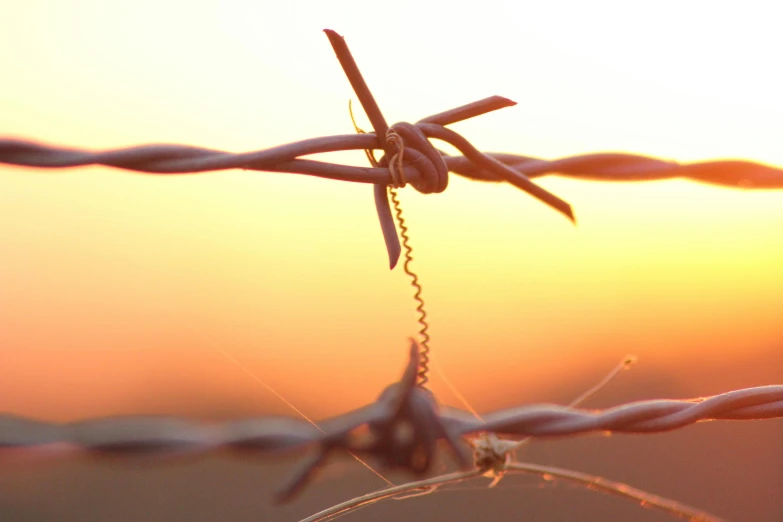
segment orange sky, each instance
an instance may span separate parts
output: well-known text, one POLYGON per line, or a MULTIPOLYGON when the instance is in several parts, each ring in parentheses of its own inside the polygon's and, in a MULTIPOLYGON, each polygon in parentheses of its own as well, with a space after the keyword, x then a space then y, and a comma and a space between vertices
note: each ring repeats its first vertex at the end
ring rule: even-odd
MULTIPOLYGON (((593 151, 627 151, 680 160, 741 158, 783 166, 783 84, 778 67, 781 36, 770 13, 736 13, 711 4, 661 5, 639 20, 624 12, 624 3, 591 2, 588 8, 485 3, 486 11, 466 13, 402 0, 384 12, 383 30, 362 1, 288 7, 260 2, 136 2, 121 6, 96 1, 58 2, 51 0, 0 6, 0 135, 95 149, 147 143, 183 143, 243 152, 315 136, 352 132, 346 104, 353 94, 321 29, 329 26, 345 36, 388 121, 410 120, 498 93, 519 105, 454 126, 479 148, 552 158, 593 151), (438 28, 428 22, 436 12, 443 20, 438 28)), ((217 351, 223 349, 315 415, 333 414, 366 401, 400 373, 409 337, 417 331, 410 286, 400 269, 389 273, 369 187, 283 174, 232 172, 163 178, 100 168, 42 171, 0 167, 0 332, 0 410, 52 418, 171 409, 166 400, 197 411, 200 399, 224 396, 238 404, 271 403, 271 397, 217 351)), ((549 387, 586 366, 608 369, 627 352, 687 380, 689 362, 706 357, 729 368, 739 358, 780 347, 783 340, 782 193, 730 190, 679 181, 616 185, 549 178, 540 183, 574 205, 578 227, 512 187, 474 183, 453 176, 445 194, 423 196, 407 188, 402 195, 431 321, 435 359, 469 398, 486 407, 501 390, 521 379, 549 387)), ((705 377, 696 394, 722 392, 722 384, 705 377)), ((334 154, 336 161, 364 164, 363 153, 334 154)), ((742 385, 768 384, 761 368, 742 385)), ((434 389, 453 402, 435 378, 434 389)))

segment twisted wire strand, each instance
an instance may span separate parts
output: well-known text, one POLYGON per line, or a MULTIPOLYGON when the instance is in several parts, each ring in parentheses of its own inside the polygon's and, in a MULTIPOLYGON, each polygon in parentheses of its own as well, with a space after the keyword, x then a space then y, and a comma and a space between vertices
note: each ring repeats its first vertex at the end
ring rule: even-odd
MULTIPOLYGON (((0 450, 60 445, 62 452, 75 449, 102 454, 204 453, 225 449, 241 450, 260 455, 298 450, 330 438, 330 424, 344 431, 365 425, 369 420, 383 417, 383 412, 373 410, 375 403, 354 412, 323 421, 321 425, 325 434, 302 419, 283 416, 270 416, 242 419, 221 423, 202 423, 177 417, 159 416, 117 416, 62 423, 42 421, 10 414, 0 414, 0 450)), ((469 412, 451 408, 442 410, 440 417, 444 425, 462 434, 490 432, 500 435, 543 437, 578 435, 594 431, 604 431, 616 433, 647 433, 669 431, 702 421, 717 420, 757 420, 783 417, 783 385, 772 385, 732 391, 711 397, 687 400, 659 400, 641 401, 603 410, 588 410, 548 404, 526 406, 485 414, 483 422, 478 420, 469 412)))
POLYGON ((669 431, 706 420, 737 420, 779 417, 783 415, 783 384, 732 391, 711 397, 686 400, 657 400, 641 401, 599 411, 594 411, 555 405, 525 406, 484 415, 484 422, 478 422, 461 411, 460 432, 465 433, 480 431, 491 432, 500 435, 546 437, 572 435, 599 430, 621 433, 645 433, 669 431))
MULTIPOLYGON (((620 182, 637 182, 682 179, 732 188, 749 189, 783 189, 783 168, 742 160, 719 160, 685 163, 628 153, 591 153, 551 160, 513 154, 485 153, 518 171, 523 172, 531 179, 549 175, 557 175, 587 181, 620 182)), ((498 182, 503 180, 493 171, 477 167, 464 156, 449 156, 445 160, 451 172, 479 181, 498 182)))
MULTIPOLYGON (((0 164, 51 169, 57 169, 97 165, 156 175, 201 173, 233 169, 302 174, 342 181, 388 185, 392 183, 388 167, 364 167, 301 159, 300 156, 338 151, 379 149, 374 133, 320 137, 257 151, 237 153, 185 145, 155 144, 99 151, 62 147, 9 138, 0 138, 0 164)), ((528 156, 504 153, 483 153, 531 179, 549 175, 557 175, 586 181, 631 182, 683 179, 733 188, 752 189, 783 189, 783 168, 742 160, 721 160, 690 163, 681 163, 642 155, 623 153, 592 153, 550 160, 528 156)), ((450 172, 476 181, 493 182, 505 181, 495 171, 477 166, 466 156, 442 155, 450 172)), ((403 173, 406 180, 413 182, 421 179, 421 173, 411 164, 404 166, 403 173)))
POLYGON ((421 340, 419 344, 421 348, 418 372, 417 372, 419 387, 425 387, 429 381, 430 344, 430 338, 428 331, 429 327, 425 305, 422 295, 422 287, 417 274, 410 267, 413 260, 413 249, 410 243, 409 230, 406 224, 397 192, 394 188, 389 188, 389 192, 399 229, 404 255, 403 271, 411 278, 411 285, 415 291, 413 297, 417 304, 415 309, 418 314, 417 321, 420 326, 418 333, 421 340))
POLYGON ((734 187, 783 188, 783 170, 755 163, 738 161, 700 163, 685 165, 640 156, 601 154, 547 162, 521 156, 481 153, 463 137, 445 126, 516 104, 512 101, 497 95, 423 118, 416 125, 404 124, 399 129, 419 145, 411 149, 415 159, 408 167, 402 168, 402 155, 397 167, 387 164, 364 168, 304 159, 298 156, 341 150, 383 149, 388 159, 394 156, 393 143, 386 138, 389 127, 343 37, 334 31, 326 28, 325 33, 348 80, 372 125, 375 134, 321 137, 260 151, 238 154, 203 148, 172 145, 151 145, 96 152, 47 146, 27 141, 0 138, 0 163, 41 168, 61 168, 91 165, 102 165, 156 174, 178 174, 239 168, 243 169, 304 174, 339 180, 374 184, 374 200, 391 267, 396 266, 401 250, 385 186, 403 184, 408 181, 420 192, 441 192, 446 188, 448 171, 486 181, 505 181, 521 189, 576 223, 570 204, 532 182, 528 168, 536 174, 557 173, 579 177, 621 181, 682 177, 734 187), (426 138, 437 138, 452 144, 464 154, 465 158, 441 157, 426 138))

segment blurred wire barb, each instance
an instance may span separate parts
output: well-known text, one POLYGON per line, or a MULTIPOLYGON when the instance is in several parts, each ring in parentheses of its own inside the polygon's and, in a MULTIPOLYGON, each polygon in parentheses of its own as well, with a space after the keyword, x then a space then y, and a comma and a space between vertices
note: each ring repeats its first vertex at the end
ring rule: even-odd
POLYGON ((464 470, 473 466, 470 449, 463 436, 488 433, 512 438, 566 436, 598 431, 621 433, 647 433, 674 430, 700 421, 717 420, 757 420, 783 417, 783 385, 773 385, 732 391, 715 396, 688 400, 653 400, 636 402, 603 410, 589 410, 549 404, 523 406, 489 413, 480 420, 470 413, 457 409, 439 407, 430 391, 417 385, 417 373, 420 357, 418 346, 412 341, 408 364, 400 381, 387 387, 375 402, 343 415, 320 422, 320 430, 304 420, 276 416, 253 418, 217 424, 205 424, 172 417, 132 416, 99 418, 68 423, 50 423, 7 414, 0 416, 0 450, 58 445, 62 448, 112 455, 203 453, 222 449, 239 450, 259 455, 270 455, 308 448, 315 449, 280 493, 282 499, 290 498, 304 486, 333 450, 338 450, 376 459, 386 469, 401 469, 420 475, 430 470, 439 441, 445 441, 464 470))
MULTIPOLYGON (((121 416, 100 418, 67 423, 52 423, 10 414, 0 414, 0 450, 56 444, 66 444, 81 450, 110 453, 197 452, 213 451, 223 447, 248 450, 258 453, 276 453, 328 441, 330 433, 322 433, 305 421, 290 417, 270 416, 231 421, 217 425, 164 416, 121 416)), ((732 391, 706 398, 683 400, 652 400, 635 402, 603 410, 589 410, 550 404, 527 405, 482 415, 485 421, 479 421, 466 411, 449 408, 440 410, 440 420, 454 432, 463 435, 486 431, 514 437, 539 437, 576 435, 593 431, 621 433, 647 433, 669 431, 702 421, 719 420, 763 420, 783 417, 783 385, 769 385, 732 391)), ((323 421, 322 426, 341 425, 354 429, 381 419, 382 413, 376 417, 372 411, 378 402, 354 412, 323 421)))

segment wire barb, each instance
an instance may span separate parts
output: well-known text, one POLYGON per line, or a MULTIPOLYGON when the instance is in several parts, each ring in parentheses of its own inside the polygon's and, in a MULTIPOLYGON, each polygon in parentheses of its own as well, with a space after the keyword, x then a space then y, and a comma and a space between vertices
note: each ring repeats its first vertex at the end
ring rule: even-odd
POLYGON ((531 181, 535 177, 552 174, 603 181, 632 181, 683 178, 737 188, 783 188, 783 169, 746 161, 712 161, 685 165, 670 161, 629 154, 590 154, 550 161, 524 156, 480 152, 463 137, 445 126, 516 104, 507 98, 493 96, 423 118, 415 125, 398 123, 392 127, 404 140, 413 160, 403 167, 401 153, 396 167, 383 163, 366 168, 302 159, 306 155, 345 150, 364 150, 383 149, 387 158, 393 158, 395 140, 386 140, 389 127, 342 36, 327 28, 325 32, 343 70, 373 126, 374 132, 363 135, 320 137, 255 152, 235 153, 190 146, 164 145, 147 145, 107 151, 90 151, 43 145, 28 141, 0 138, 0 163, 39 168, 63 168, 90 165, 101 165, 155 174, 177 174, 236 169, 305 174, 331 179, 374 184, 374 198, 391 268, 397 264, 401 251, 385 186, 409 183, 422 193, 435 193, 445 190, 448 171, 481 181, 505 181, 523 190, 575 222, 573 211, 569 204, 531 181), (465 155, 453 157, 437 150, 429 143, 428 138, 436 138, 451 143, 465 155))
POLYGON ((375 451, 344 435, 368 423, 379 426, 382 421, 404 412, 408 415, 404 401, 412 400, 416 403, 407 421, 438 438, 445 438, 447 433, 463 435, 486 432, 515 437, 524 436, 540 437, 573 436, 591 432, 642 433, 663 432, 710 420, 754 420, 783 418, 783 384, 737 390, 710 397, 687 400, 653 400, 636 402, 602 410, 586 410, 550 404, 528 405, 485 414, 482 422, 468 412, 453 408, 437 408, 429 392, 416 386, 411 391, 401 397, 394 384, 375 402, 349 413, 320 422, 323 433, 304 420, 285 416, 269 416, 236 420, 218 424, 206 424, 181 418, 162 416, 115 416, 65 423, 46 422, 8 414, 0 414, 0 450, 40 447, 57 444, 67 445, 61 450, 74 449, 104 454, 209 453, 226 447, 260 455, 298 450, 327 440, 336 448, 340 447, 360 454, 381 456, 395 451, 393 446, 385 446, 375 451), (432 405, 440 427, 424 423, 436 420, 426 418, 422 404, 432 405))
MULTIPOLYGON (((307 484, 315 471, 325 463, 330 452, 339 449, 351 454, 377 457, 386 467, 404 469, 419 475, 429 470, 434 462, 438 440, 446 440, 463 469, 469 467, 462 436, 479 433, 484 434, 480 440, 487 444, 487 463, 448 478, 468 478, 491 471, 501 473, 512 470, 542 474, 533 465, 508 463, 508 452, 516 446, 516 442, 499 440, 497 435, 532 437, 574 435, 594 431, 646 433, 671 430, 705 420, 745 420, 783 417, 783 385, 737 390, 711 397, 683 401, 665 400, 639 402, 599 411, 552 405, 527 406, 487 414, 482 421, 466 411, 439 408, 433 394, 415 383, 421 355, 416 343, 412 342, 407 365, 400 381, 387 387, 375 402, 344 415, 321 422, 320 429, 300 418, 270 417, 233 421, 218 425, 202 425, 180 418, 139 416, 109 417, 62 424, 33 420, 6 414, 0 416, 0 450, 59 445, 100 455, 122 455, 180 453, 202 453, 225 448, 262 455, 316 447, 278 496, 281 501, 289 500, 307 484), (357 440, 353 435, 362 426, 369 427, 370 439, 357 440)), ((678 503, 600 478, 566 470, 548 469, 548 474, 635 499, 673 514, 687 516, 693 520, 714 521, 719 519, 678 503)), ((360 498, 361 503, 350 502, 316 515, 312 520, 329 520, 318 516, 336 516, 363 504, 444 483, 447 477, 437 477, 424 482, 399 486, 360 498)))

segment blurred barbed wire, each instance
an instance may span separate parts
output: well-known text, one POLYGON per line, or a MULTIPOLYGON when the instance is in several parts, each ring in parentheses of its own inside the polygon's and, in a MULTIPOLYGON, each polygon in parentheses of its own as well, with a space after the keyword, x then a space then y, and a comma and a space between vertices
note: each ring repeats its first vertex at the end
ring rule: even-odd
POLYGON ((303 487, 331 451, 338 450, 376 459, 386 469, 401 469, 419 475, 429 471, 435 458, 438 441, 445 441, 463 469, 471 467, 470 449, 462 437, 483 433, 512 438, 571 436, 597 431, 617 433, 647 433, 669 431, 702 421, 721 420, 757 420, 783 417, 783 385, 773 385, 732 391, 713 396, 686 400, 651 400, 635 402, 602 410, 590 410, 550 404, 529 405, 487 413, 478 418, 469 412, 454 408, 440 408, 430 391, 417 385, 417 372, 420 362, 419 346, 412 340, 408 363, 401 379, 384 390, 376 401, 344 415, 324 420, 316 427, 302 419, 280 416, 257 417, 213 424, 166 416, 123 416, 99 418, 66 423, 45 422, 9 414, 0 415, 0 447, 4 450, 50 446, 105 455, 193 454, 227 450, 241 451, 259 456, 273 455, 306 449, 315 449, 281 492, 281 498, 289 498, 303 487))

